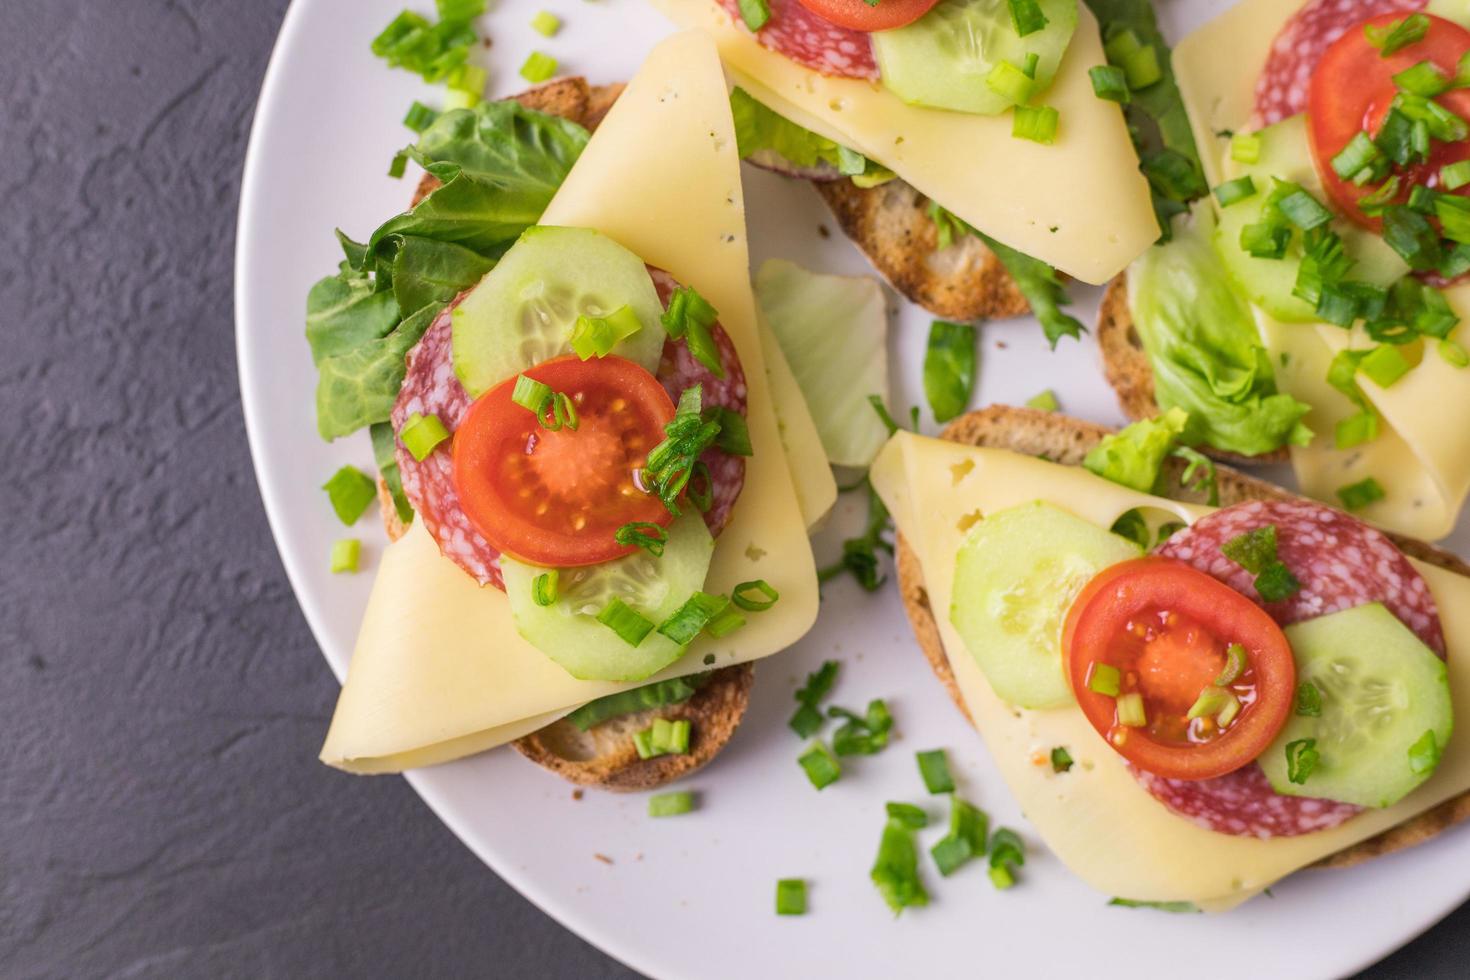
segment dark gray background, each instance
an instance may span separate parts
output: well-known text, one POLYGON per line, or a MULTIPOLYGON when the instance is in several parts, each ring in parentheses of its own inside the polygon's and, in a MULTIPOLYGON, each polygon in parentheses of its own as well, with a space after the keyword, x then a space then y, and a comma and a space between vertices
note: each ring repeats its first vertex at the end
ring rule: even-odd
MULTIPOLYGON (((0 976, 633 976, 534 909, 463 848, 399 779, 346 777, 314 761, 337 689, 297 609, 267 529, 246 450, 233 350, 233 244, 240 169, 258 89, 285 0, 0 0, 0 328, 0 441, 7 470, 0 513, 0 655, 6 670, 0 700, 0 976)), ((1367 976, 1464 977, 1470 956, 1470 906, 1367 976)))

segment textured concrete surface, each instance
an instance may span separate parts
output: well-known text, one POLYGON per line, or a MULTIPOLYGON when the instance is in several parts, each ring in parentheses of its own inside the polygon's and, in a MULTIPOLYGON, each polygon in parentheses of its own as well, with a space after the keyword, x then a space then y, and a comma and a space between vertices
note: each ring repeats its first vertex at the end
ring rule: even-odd
MULTIPOLYGON (((320 767, 314 759, 336 689, 291 596, 263 517, 246 449, 234 367, 231 270, 239 174, 252 108, 285 0, 0 0, 0 338, 0 441, 8 469, 0 495, 0 664, 0 977, 379 976, 632 977, 532 907, 462 848, 399 779, 352 779, 320 767)), ((1461 977, 1470 954, 1470 909, 1464 909, 1369 976, 1461 977)))

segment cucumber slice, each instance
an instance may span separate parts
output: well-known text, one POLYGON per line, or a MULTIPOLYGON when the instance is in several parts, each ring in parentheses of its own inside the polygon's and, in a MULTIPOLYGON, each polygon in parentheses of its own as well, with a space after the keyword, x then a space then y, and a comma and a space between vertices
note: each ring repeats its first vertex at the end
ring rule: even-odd
POLYGON ((1428 779, 1434 767, 1411 766, 1410 749, 1432 731, 1439 749, 1446 745, 1454 724, 1446 665, 1381 603, 1372 603, 1319 617, 1284 628, 1296 661, 1299 684, 1312 683, 1320 694, 1320 716, 1293 715, 1259 762, 1276 792, 1286 795, 1320 798, 1369 807, 1388 807, 1428 779), (1320 762, 1301 784, 1288 779, 1287 744, 1313 738, 1320 762))
POLYGON ((453 312, 453 361, 456 374, 472 398, 532 366, 570 351, 569 340, 578 315, 603 316, 629 305, 642 323, 642 329, 614 347, 612 352, 656 372, 666 334, 660 323, 662 306, 643 260, 613 240, 589 229, 539 226, 529 228, 453 312))
MULTIPOLYGON (((1228 271, 1243 293, 1277 320, 1288 322, 1314 322, 1319 319, 1311 305, 1292 294, 1302 258, 1301 233, 1297 233, 1284 259, 1255 258, 1240 247, 1242 228, 1260 221, 1275 178, 1296 183, 1325 203, 1329 203, 1313 162, 1304 114, 1299 114, 1259 131, 1261 150, 1257 164, 1241 164, 1226 154, 1223 166, 1226 180, 1250 175, 1257 192, 1252 196, 1219 210, 1219 221, 1215 233, 1215 246, 1228 271)), ((1343 238, 1345 253, 1357 260, 1350 273, 1352 278, 1387 287, 1411 270, 1378 234, 1339 217, 1330 226, 1343 238)))
POLYGON ((1077 25, 1077 0, 1038 0, 1048 25, 1024 37, 1017 35, 1007 0, 942 0, 933 9, 906 27, 871 34, 882 83, 906 103, 987 115, 999 114, 1016 104, 986 84, 991 71, 1003 61, 1023 70, 1031 53, 1039 58, 1030 95, 1037 98, 1049 88, 1077 25))
POLYGON ((575 677, 587 680, 640 681, 676 660, 686 649, 653 630, 636 648, 595 618, 611 598, 617 597, 658 626, 704 584, 715 544, 700 514, 686 513, 671 524, 662 557, 655 557, 642 550, 611 562, 559 571, 558 601, 547 607, 537 606, 533 598, 533 580, 547 569, 503 557, 501 567, 515 625, 520 635, 575 677))
POLYGON ((995 693, 1004 700, 1025 708, 1048 708, 1072 702, 1072 694, 1063 668, 1060 638, 1065 616, 1078 593, 1102 568, 1141 555, 1138 545, 1048 503, 1038 501, 994 513, 973 525, 957 555, 950 618, 969 651, 984 672, 995 693))

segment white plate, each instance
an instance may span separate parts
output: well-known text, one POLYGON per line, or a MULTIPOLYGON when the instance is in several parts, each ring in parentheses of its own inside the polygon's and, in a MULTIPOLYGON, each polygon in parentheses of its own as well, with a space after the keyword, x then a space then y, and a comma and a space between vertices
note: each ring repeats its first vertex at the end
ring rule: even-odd
MULTIPOLYGON (((1262 976, 1339 977, 1388 954, 1466 899, 1470 834, 1459 832, 1351 871, 1303 873, 1226 917, 1178 916, 1110 908, 1034 843, 1021 886, 1002 896, 976 866, 943 881, 926 869, 934 903, 894 920, 867 880, 888 799, 919 802, 942 824, 943 806, 923 794, 912 752, 948 746, 964 795, 1028 837, 1028 829, 979 740, 955 711, 917 652, 894 589, 870 597, 846 582, 827 588, 820 624, 798 647, 760 666, 748 720, 717 762, 689 782, 703 797, 698 815, 652 822, 643 798, 591 793, 575 802, 569 786, 507 750, 409 775, 409 781, 450 828, 496 872, 566 926, 625 963, 657 977, 848 976, 948 976, 957 973, 1051 976, 1072 969, 1096 977, 1226 973, 1239 949, 1262 976), (840 783, 817 795, 794 762, 802 745, 785 725, 798 679, 829 656, 845 661, 834 701, 857 708, 871 697, 888 697, 902 736, 882 755, 852 762, 840 783), (811 882, 809 915, 778 919, 773 912, 775 881, 800 876, 811 882)), ((368 41, 402 6, 403 0, 296 0, 286 18, 265 81, 247 156, 237 243, 238 354, 246 419, 262 495, 285 566, 308 621, 337 677, 344 674, 384 536, 369 516, 352 532, 365 538, 363 575, 328 575, 329 544, 343 533, 318 486, 342 463, 372 468, 366 435, 325 445, 313 431, 314 374, 302 333, 306 291, 341 258, 330 231, 335 225, 360 238, 406 203, 413 183, 385 177, 389 160, 411 135, 397 124, 413 97, 435 105, 436 93, 371 57, 368 41)), ((515 69, 534 46, 596 82, 626 79, 669 25, 638 0, 539 0, 535 5, 501 3, 484 21, 496 93, 522 88, 515 69), (532 33, 528 19, 541 5, 562 15, 566 27, 551 41, 532 33)), ((979 401, 1017 403, 1050 386, 1070 413, 1107 422, 1121 421, 1090 339, 1049 353, 1033 320, 985 327, 979 401)), ((834 273, 869 271, 807 186, 746 168, 753 261, 780 255, 834 273)), ((894 404, 922 404, 919 367, 929 317, 896 299, 894 404)), ((1176 38, 1227 3, 1164 1, 1160 10, 1176 38)), ((824 560, 862 519, 861 501, 849 494, 817 548, 824 560)), ((1076 288, 1077 314, 1087 323, 1096 312, 1097 290, 1076 288)))

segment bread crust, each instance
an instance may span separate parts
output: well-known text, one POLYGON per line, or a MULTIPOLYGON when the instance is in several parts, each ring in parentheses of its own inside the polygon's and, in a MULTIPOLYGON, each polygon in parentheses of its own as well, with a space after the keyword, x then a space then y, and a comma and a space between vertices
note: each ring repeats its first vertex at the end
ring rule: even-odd
MULTIPOLYGON (((1106 427, 1052 413, 1005 406, 993 406, 955 419, 941 434, 941 438, 964 444, 1010 450, 1031 455, 1043 455, 1060 464, 1080 465, 1087 452, 1111 431, 1106 427)), ((936 619, 929 602, 919 560, 902 535, 898 535, 896 555, 897 576, 902 602, 923 654, 961 712, 971 721, 947 658, 936 619)), ((1373 837, 1320 860, 1312 867, 1346 867, 1426 841, 1453 825, 1470 818, 1470 791, 1447 801, 1373 837)), ((1270 483, 1222 466, 1218 471, 1221 504, 1226 505, 1257 499, 1292 499, 1296 496, 1270 483)), ((1406 554, 1462 575, 1470 575, 1470 565, 1454 555, 1415 539, 1389 534, 1406 554)), ((1172 465, 1166 473, 1166 496, 1191 502, 1201 502, 1198 494, 1180 486, 1181 467, 1172 465)))

